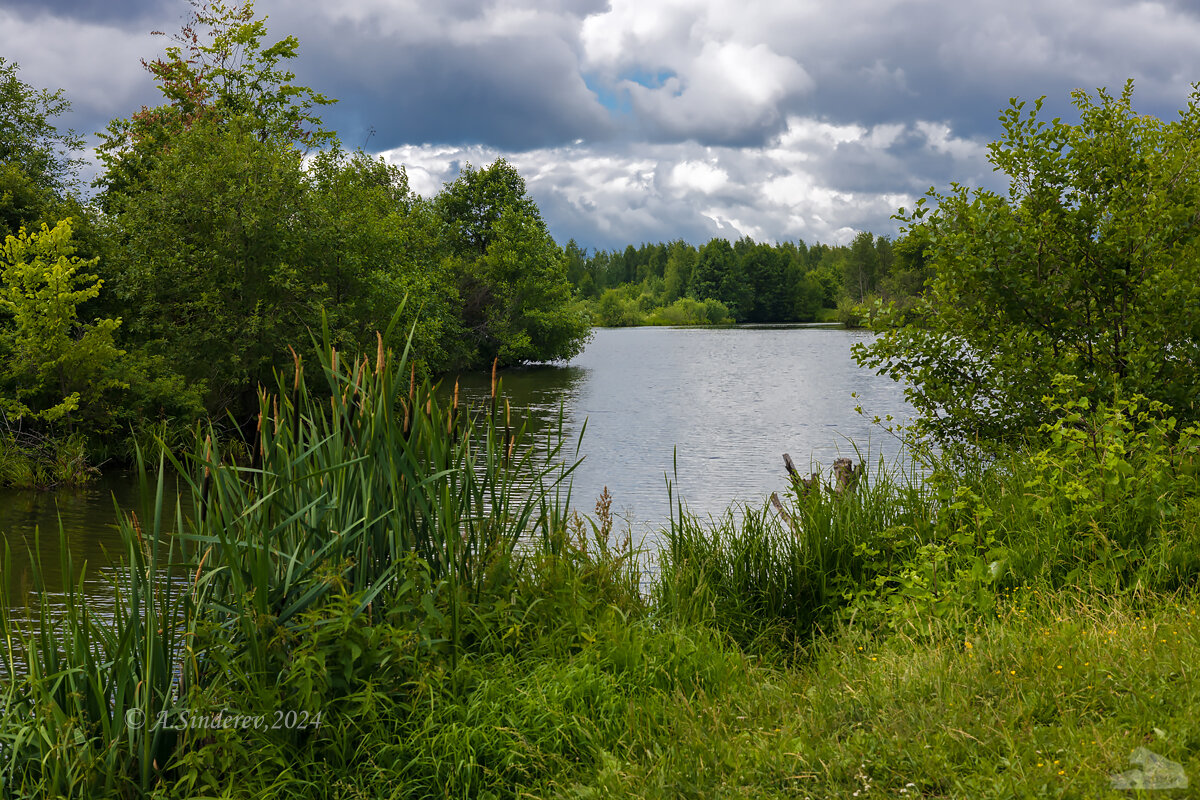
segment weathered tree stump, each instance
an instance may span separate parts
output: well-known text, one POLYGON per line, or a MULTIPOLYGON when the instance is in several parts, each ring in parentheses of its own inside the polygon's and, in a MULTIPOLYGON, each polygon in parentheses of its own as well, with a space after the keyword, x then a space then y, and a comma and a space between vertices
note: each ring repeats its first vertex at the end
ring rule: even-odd
POLYGON ((835 484, 834 489, 839 493, 844 493, 855 489, 865 471, 865 463, 861 462, 856 466, 850 458, 838 458, 833 463, 833 469, 835 476, 835 484))

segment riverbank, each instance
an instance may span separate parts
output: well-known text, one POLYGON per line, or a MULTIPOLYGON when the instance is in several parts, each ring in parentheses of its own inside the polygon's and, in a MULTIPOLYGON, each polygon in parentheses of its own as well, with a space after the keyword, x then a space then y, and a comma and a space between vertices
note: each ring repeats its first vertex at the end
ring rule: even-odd
POLYGON ((119 521, 126 565, 116 577, 117 603, 101 615, 72 587, 59 599, 42 592, 26 626, 0 602, 6 676, 0 718, 0 793, 41 797, 256 797, 807 796, 1112 796, 1110 780, 1142 746, 1194 773, 1200 765, 1200 690, 1189 664, 1200 638, 1193 587, 1200 570, 1198 434, 1150 417, 1127 404, 1081 416, 1070 406, 1042 443, 972 471, 937 465, 930 475, 869 471, 851 487, 826 475, 790 485, 779 504, 703 519, 675 505, 651 579, 604 494, 590 519, 567 511, 561 446, 536 449, 505 413, 501 386, 476 414, 411 379, 407 365, 381 351, 374 359, 318 363, 329 390, 314 394, 298 373, 263 395, 253 467, 230 465, 210 432, 180 469, 192 516, 171 507, 149 469, 140 507, 119 521))

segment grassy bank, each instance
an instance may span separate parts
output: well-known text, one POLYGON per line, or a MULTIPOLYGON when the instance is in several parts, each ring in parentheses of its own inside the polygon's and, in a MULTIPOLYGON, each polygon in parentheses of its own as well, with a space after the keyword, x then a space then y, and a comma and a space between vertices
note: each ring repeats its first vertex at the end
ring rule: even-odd
POLYGON ((642 592, 643 556, 621 538, 603 501, 590 519, 568 511, 569 467, 557 467, 571 443, 535 448, 509 415, 498 386, 490 406, 474 418, 415 379, 408 363, 381 346, 371 358, 349 358, 329 349, 309 382, 302 363, 261 396, 258 440, 249 465, 231 465, 210 431, 177 471, 191 477, 192 516, 167 507, 148 469, 144 505, 122 518, 126 555, 114 616, 93 614, 78 589, 22 614, 0 617, 7 669, 0 720, 0 794, 39 797, 578 797, 1117 796, 1108 779, 1142 746, 1200 775, 1200 687, 1190 665, 1200 637, 1192 588, 1200 568, 1195 430, 1178 431, 1162 410, 1132 401, 1094 410, 1064 394, 1054 403, 1060 421, 1022 452, 974 469, 941 467, 921 478, 871 470, 840 490, 829 475, 791 485, 781 510, 751 508, 703 522, 677 507, 650 591, 642 592))

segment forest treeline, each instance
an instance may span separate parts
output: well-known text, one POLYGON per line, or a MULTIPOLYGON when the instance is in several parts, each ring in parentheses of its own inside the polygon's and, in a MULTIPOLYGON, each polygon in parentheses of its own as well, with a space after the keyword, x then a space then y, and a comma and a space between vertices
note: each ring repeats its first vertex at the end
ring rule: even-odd
POLYGON ((432 200, 413 193, 404 170, 377 157, 344 149, 317 113, 332 100, 295 83, 285 64, 298 54, 293 36, 268 45, 265 25, 248 4, 231 7, 202 3, 159 60, 144 61, 165 101, 110 123, 94 153, 100 172, 91 188, 80 181, 82 137, 57 126, 70 104, 62 92, 36 88, 22 81, 17 64, 0 58, 0 444, 0 483, 42 484, 82 478, 98 460, 129 458, 135 441, 186 431, 201 416, 253 433, 257 387, 307 351, 326 325, 333 345, 346 352, 376 351, 376 331, 389 331, 384 346, 403 351, 411 331, 414 364, 423 373, 569 358, 582 348, 591 326, 566 277, 567 256, 551 237, 517 170, 503 160, 482 168, 468 166, 432 200))
POLYGON ((593 323, 604 326, 806 322, 836 320, 852 325, 861 325, 878 303, 892 303, 901 308, 911 305, 928 277, 922 237, 909 234, 895 241, 863 231, 847 245, 807 244, 801 240, 776 244, 757 243, 746 236, 733 242, 718 237, 698 247, 680 240, 587 254, 572 240, 566 246, 567 276, 579 297, 586 299, 593 323))

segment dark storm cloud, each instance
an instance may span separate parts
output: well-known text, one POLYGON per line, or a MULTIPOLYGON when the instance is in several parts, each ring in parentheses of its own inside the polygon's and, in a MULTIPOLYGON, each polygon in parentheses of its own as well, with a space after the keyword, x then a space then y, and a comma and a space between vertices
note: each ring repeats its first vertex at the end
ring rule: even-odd
POLYGON ((54 17, 114 24, 120 26, 137 23, 149 19, 160 21, 164 19, 174 20, 185 12, 187 6, 175 0, 4 0, 0 4, 0 9, 6 9, 25 17, 54 17))
POLYGON ((508 149, 525 149, 569 142, 579 138, 604 139, 611 133, 612 122, 577 72, 572 52, 560 42, 514 36, 478 42, 468 47, 451 48, 442 43, 393 44, 384 40, 360 41, 354 52, 331 48, 320 52, 300 68, 300 80, 340 100, 323 114, 328 124, 339 130, 348 144, 357 144, 372 130, 371 147, 388 148, 411 142, 480 143, 508 149), (373 74, 366 80, 355 76, 352 65, 370 63, 373 74))
MULTIPOLYGON (((1031 101, 1045 94, 1047 116, 1072 117, 1069 92, 1078 88, 1090 90, 1105 86, 1118 92, 1128 77, 1136 80, 1138 106, 1155 115, 1170 116, 1185 102, 1191 82, 1200 78, 1200 52, 1193 46, 1200 29, 1200 13, 1192 5, 1106 0, 1066 2, 960 3, 897 3, 875 8, 876 24, 837 33, 822 29, 796 43, 808 53, 804 63, 813 73, 816 85, 809 108, 831 119, 872 124, 891 120, 928 119, 949 121, 960 134, 995 136, 998 115, 1013 96, 1031 101)), ((865 19, 873 13, 863 8, 865 19)))
MULTIPOLYGON (((846 241, 859 229, 894 231, 893 212, 934 185, 944 188, 950 181, 1003 188, 1003 177, 991 172, 984 145, 1001 134, 997 116, 1013 95, 1029 100, 1047 94, 1045 117, 1074 118, 1068 93, 1074 88, 1119 87, 1132 76, 1138 110, 1170 119, 1187 101, 1190 83, 1200 77, 1200 11, 1192 2, 1117 0, 981 0, 806 0, 317 0, 258 0, 272 41, 289 33, 299 38, 298 81, 341 101, 322 113, 348 147, 366 145, 408 165, 414 186, 433 193, 466 161, 479 164, 503 155, 519 165, 556 236, 594 246, 681 237, 698 240, 714 235, 846 241)), ((151 30, 177 31, 190 8, 184 0, 136 0, 105 3, 80 0, 0 0, 0 55, 21 62, 23 79, 37 86, 63 87, 77 110, 66 123, 85 133, 160 99, 138 61, 159 53, 166 40, 149 36, 151 30)))

